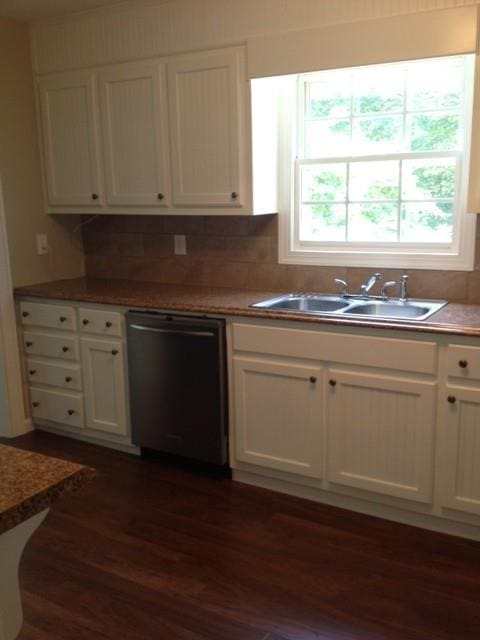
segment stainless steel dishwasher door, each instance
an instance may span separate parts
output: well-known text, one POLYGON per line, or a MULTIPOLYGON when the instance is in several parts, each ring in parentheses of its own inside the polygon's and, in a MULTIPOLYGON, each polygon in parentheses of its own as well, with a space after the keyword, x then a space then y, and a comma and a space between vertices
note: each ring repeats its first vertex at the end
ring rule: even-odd
POLYGON ((182 456, 197 461, 224 466, 227 462, 227 408, 225 342, 225 324, 223 320, 164 315, 143 312, 127 312, 127 330, 132 437, 134 444, 140 447, 182 456))

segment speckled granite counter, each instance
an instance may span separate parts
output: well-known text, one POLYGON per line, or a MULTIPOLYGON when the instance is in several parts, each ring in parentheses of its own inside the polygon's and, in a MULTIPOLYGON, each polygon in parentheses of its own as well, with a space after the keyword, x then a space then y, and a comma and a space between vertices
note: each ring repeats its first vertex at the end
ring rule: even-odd
POLYGON ((284 312, 250 308, 251 304, 270 297, 281 295, 282 292, 237 290, 233 289, 161 284, 137 281, 78 278, 51 282, 17 288, 14 293, 18 296, 24 296, 92 303, 110 304, 130 307, 231 316, 239 316, 298 321, 310 323, 418 331, 434 333, 480 336, 480 305, 450 304, 425 321, 414 321, 367 319, 341 316, 311 315, 294 312, 284 312))
POLYGON ((95 477, 96 472, 89 467, 0 444, 0 534, 10 530, 38 513, 46 509, 64 493, 79 488, 95 477))

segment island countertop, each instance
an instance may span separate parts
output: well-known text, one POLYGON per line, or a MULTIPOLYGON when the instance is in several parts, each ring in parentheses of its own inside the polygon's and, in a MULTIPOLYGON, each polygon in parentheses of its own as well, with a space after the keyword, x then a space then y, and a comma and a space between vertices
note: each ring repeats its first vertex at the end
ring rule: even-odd
POLYGON ((0 534, 13 528, 40 512, 48 508, 61 496, 66 492, 78 489, 95 477, 96 473, 94 469, 78 464, 5 445, 0 444, 0 534))
POLYGON ((151 282, 102 279, 77 278, 50 282, 16 288, 14 293, 18 296, 91 303, 118 305, 127 307, 231 316, 239 316, 304 322, 309 323, 390 329, 471 336, 480 336, 480 305, 450 303, 425 321, 364 318, 301 313, 292 311, 277 311, 250 307, 251 304, 268 298, 279 296, 282 292, 243 290, 215 287, 162 284, 151 282))

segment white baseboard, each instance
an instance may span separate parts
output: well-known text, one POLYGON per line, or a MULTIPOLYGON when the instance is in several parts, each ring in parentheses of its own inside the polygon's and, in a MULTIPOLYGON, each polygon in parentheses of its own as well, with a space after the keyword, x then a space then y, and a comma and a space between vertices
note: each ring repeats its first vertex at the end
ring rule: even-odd
POLYGON ((341 508, 392 521, 438 532, 474 540, 480 542, 480 528, 475 526, 425 514, 407 511, 399 508, 325 491, 314 487, 305 486, 247 471, 233 469, 233 480, 255 486, 287 494, 336 507, 341 508))
POLYGON ((111 449, 139 456, 141 452, 139 448, 131 444, 121 443, 106 441, 102 439, 79 433, 73 432, 66 433, 64 429, 53 426, 44 424, 36 424, 33 428, 65 437, 81 441, 111 449))

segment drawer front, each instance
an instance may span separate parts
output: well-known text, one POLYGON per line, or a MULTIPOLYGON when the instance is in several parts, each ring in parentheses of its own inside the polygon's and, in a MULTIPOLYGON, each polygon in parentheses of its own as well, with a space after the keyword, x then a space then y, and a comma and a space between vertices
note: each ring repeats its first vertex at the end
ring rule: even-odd
POLYGON ((74 331, 77 329, 76 315, 74 307, 68 306, 54 305, 28 302, 20 302, 20 315, 23 326, 36 326, 63 330, 74 331))
POLYGON ((31 359, 27 359, 27 369, 28 379, 31 384, 39 384, 60 387, 66 390, 82 391, 82 378, 80 365, 62 365, 31 359))
POLYGON ((78 339, 74 336, 49 334, 31 331, 33 332, 24 332, 24 346, 26 355, 34 355, 55 358, 64 360, 79 361, 79 346, 78 339))
POLYGON ((346 364, 355 364, 365 366, 429 374, 435 374, 437 366, 437 345, 433 342, 385 338, 362 335, 340 334, 327 332, 234 323, 233 328, 233 345, 235 350, 297 358, 318 360, 346 364))
POLYGON ((72 427, 80 428, 84 428, 84 419, 83 394, 71 394, 58 391, 47 390, 31 387, 30 392, 32 415, 33 419, 39 419, 48 420, 72 427))
POLYGON ((480 347, 457 345, 449 345, 447 351, 447 364, 448 376, 469 380, 480 380, 480 347))
POLYGON ((123 333, 123 316, 121 313, 108 311, 85 308, 79 308, 79 324, 81 333, 117 337, 122 337, 123 333))

